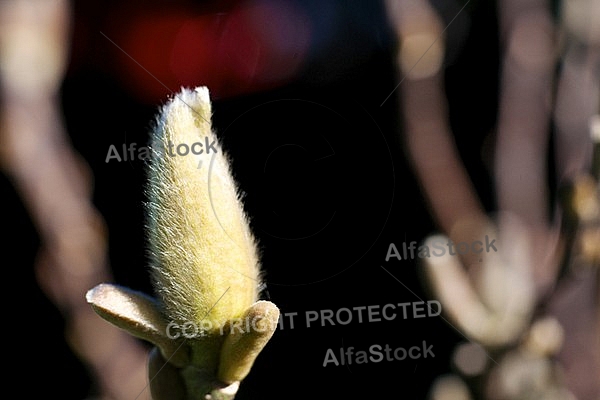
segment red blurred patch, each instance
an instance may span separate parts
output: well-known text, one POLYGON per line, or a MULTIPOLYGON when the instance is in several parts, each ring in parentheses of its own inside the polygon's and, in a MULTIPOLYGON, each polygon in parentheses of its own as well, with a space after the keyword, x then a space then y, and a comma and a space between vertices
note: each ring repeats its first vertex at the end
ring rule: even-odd
POLYGON ((127 28, 123 29, 119 36, 111 39, 125 51, 131 59, 115 48, 115 65, 122 80, 141 100, 154 103, 164 100, 167 95, 178 91, 181 86, 208 85, 213 97, 228 97, 279 86, 294 78, 306 57, 310 41, 310 28, 308 19, 300 9, 293 8, 288 4, 271 1, 254 1, 235 8, 229 12, 193 15, 179 11, 170 11, 137 14, 129 18, 127 28))

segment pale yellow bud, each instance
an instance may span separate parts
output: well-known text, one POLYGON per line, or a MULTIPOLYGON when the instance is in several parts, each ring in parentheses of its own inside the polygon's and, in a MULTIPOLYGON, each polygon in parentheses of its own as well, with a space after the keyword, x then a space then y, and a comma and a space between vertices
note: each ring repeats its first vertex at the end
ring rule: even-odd
POLYGON ((197 323, 209 320, 215 331, 229 319, 239 317, 258 300, 259 268, 256 247, 226 158, 211 128, 211 107, 208 88, 200 87, 193 90, 184 89, 162 108, 152 139, 153 157, 149 172, 148 203, 148 224, 152 271, 155 288, 165 307, 165 316, 172 321, 191 321, 197 323), (179 144, 185 144, 190 150, 185 156, 185 145, 176 153, 179 144), (195 155, 191 152, 194 142, 203 144, 194 147, 195 155))

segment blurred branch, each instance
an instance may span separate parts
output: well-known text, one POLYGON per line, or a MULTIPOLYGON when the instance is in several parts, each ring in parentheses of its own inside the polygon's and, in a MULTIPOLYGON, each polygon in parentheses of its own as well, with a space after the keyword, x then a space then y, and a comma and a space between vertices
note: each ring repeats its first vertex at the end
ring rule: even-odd
POLYGON ((548 220, 549 197, 547 180, 546 157, 548 151, 552 85, 555 65, 554 26, 548 9, 541 0, 504 0, 499 3, 501 42, 504 46, 500 95, 500 105, 497 135, 495 165, 496 189, 500 211, 513 213, 524 222, 530 232, 531 248, 527 250, 531 253, 533 277, 538 294, 552 285, 556 274, 556 262, 552 262, 555 257, 556 245, 555 241, 557 226, 550 227, 548 220))
POLYGON ((65 67, 69 43, 70 12, 67 1, 41 2, 28 0, 0 1, 0 64, 1 96, 0 161, 5 172, 11 178, 22 197, 40 234, 42 244, 36 266, 38 282, 65 317, 67 325, 67 339, 73 349, 91 369, 100 383, 103 399, 133 399, 146 384, 146 353, 140 345, 121 331, 104 323, 86 304, 85 295, 88 288, 111 278, 107 261, 106 227, 102 218, 91 202, 91 173, 87 165, 72 149, 64 129, 59 108, 59 90, 65 67))
MULTIPOLYGON (((445 48, 442 21, 427 2, 412 0, 390 1, 386 2, 389 17, 396 32, 398 44, 398 53, 397 60, 401 84, 399 89, 402 99, 402 114, 405 119, 406 141, 410 158, 433 215, 441 229, 448 234, 453 241, 457 242, 482 237, 477 234, 485 229, 487 218, 480 203, 475 189, 460 159, 448 122, 448 106, 443 90, 442 64, 444 59, 445 48)), ((477 263, 472 256, 467 255, 465 261, 469 265, 477 263)))
MULTIPOLYGON (((600 8, 587 1, 569 2, 565 19, 574 36, 595 43, 584 56, 578 51, 579 63, 574 66, 566 53, 556 101, 558 181, 570 176, 571 189, 561 203, 550 203, 547 165, 555 78, 557 28, 552 20, 548 5, 538 0, 505 0, 499 3, 500 37, 503 49, 503 59, 494 171, 500 215, 489 222, 452 141, 443 89, 441 65, 444 57, 441 22, 427 2, 389 0, 385 3, 398 39, 398 67, 402 76, 400 90, 407 146, 412 163, 436 222, 444 234, 442 240, 467 241, 488 235, 498 239, 498 253, 486 254, 479 264, 470 255, 424 258, 427 282, 452 322, 468 337, 482 345, 481 350, 470 350, 469 360, 485 360, 475 371, 460 357, 455 358, 455 369, 467 378, 468 386, 458 384, 455 376, 439 377, 431 393, 431 398, 444 400, 476 398, 497 399, 597 399, 600 394, 600 315, 597 253, 599 246, 597 216, 583 224, 583 214, 568 210, 583 202, 587 211, 599 201, 598 180, 589 180, 591 147, 588 125, 591 116, 599 110, 597 42, 600 8), (557 286, 561 263, 570 253, 577 256, 562 263, 566 275, 584 271, 586 279, 569 281, 566 286, 557 286), (568 214, 550 223, 551 209, 554 214, 566 210, 568 214), (582 263, 593 268, 575 268, 582 263), (574 138, 567 147, 566 136, 574 138)), ((426 241, 440 240, 440 236, 432 236, 426 241)))

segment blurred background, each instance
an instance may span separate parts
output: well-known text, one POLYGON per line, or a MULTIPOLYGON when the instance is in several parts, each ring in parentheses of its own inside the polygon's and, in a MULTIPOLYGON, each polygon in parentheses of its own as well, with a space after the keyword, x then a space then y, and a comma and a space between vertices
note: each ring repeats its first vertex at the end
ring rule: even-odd
POLYGON ((445 400, 490 399, 600 399, 599 154, 593 145, 600 135, 600 3, 593 0, 554 1, 408 0, 370 1, 363 0, 125 1, 0 0, 0 140, 1 184, 8 229, 3 241, 6 277, 3 297, 9 370, 14 377, 32 377, 26 386, 9 379, 22 396, 70 399, 150 399, 146 374, 147 343, 133 339, 96 316, 84 299, 87 289, 108 281, 152 294, 147 265, 144 210, 145 160, 123 156, 124 145, 146 146, 159 107, 183 87, 208 86, 213 102, 213 126, 228 154, 261 250, 265 281, 264 296, 286 313, 298 312, 295 328, 277 330, 241 387, 237 399, 386 397, 445 400), (305 311, 391 304, 438 299, 444 311, 441 317, 306 327, 305 311), (439 233, 457 242, 497 238, 498 253, 424 260, 386 260, 389 244, 424 240, 439 233), (351 347, 363 351, 375 344, 409 348, 424 341, 432 345, 435 358, 323 367, 327 350, 351 347), (107 157, 113 144, 123 160, 107 157))

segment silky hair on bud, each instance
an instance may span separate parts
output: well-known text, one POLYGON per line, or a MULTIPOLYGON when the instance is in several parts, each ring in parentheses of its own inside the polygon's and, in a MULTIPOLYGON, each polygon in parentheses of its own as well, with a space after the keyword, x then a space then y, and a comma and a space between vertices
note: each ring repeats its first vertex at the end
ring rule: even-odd
POLYGON ((213 329, 218 330, 228 319, 240 317, 259 298, 260 270, 256 243, 250 229, 228 161, 211 126, 211 106, 208 88, 199 87, 194 90, 183 89, 162 108, 151 137, 152 155, 148 170, 147 205, 148 242, 153 285, 156 295, 160 298, 165 316, 172 321, 188 321, 198 323, 204 320, 210 321, 213 329), (190 149, 196 143, 195 149, 203 148, 199 155, 189 151, 183 155, 172 150, 184 144, 190 149))

